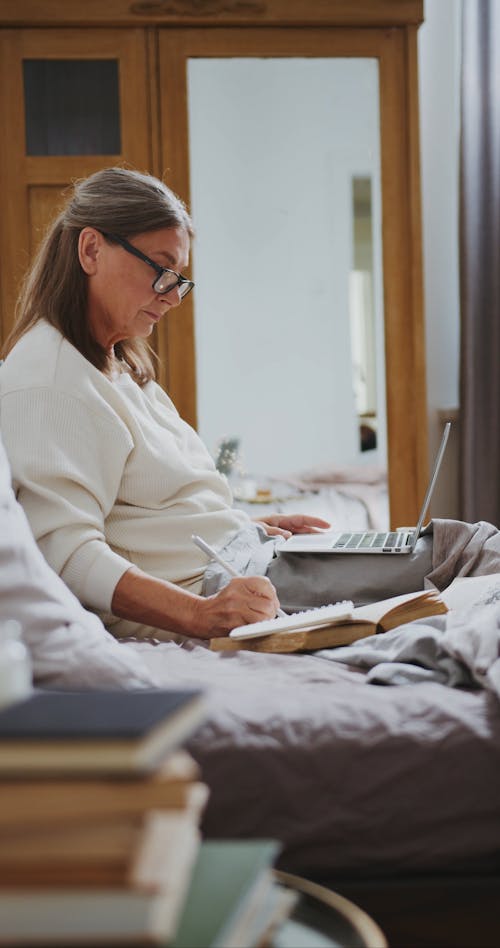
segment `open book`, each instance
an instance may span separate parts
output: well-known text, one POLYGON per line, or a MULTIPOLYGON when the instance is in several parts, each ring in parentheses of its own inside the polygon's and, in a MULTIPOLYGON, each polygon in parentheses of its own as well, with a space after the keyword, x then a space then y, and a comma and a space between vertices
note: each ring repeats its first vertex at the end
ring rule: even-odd
POLYGON ((229 637, 219 637, 211 639, 210 648, 216 651, 232 651, 243 649, 261 652, 284 653, 313 650, 349 644, 358 639, 387 631, 405 623, 436 614, 446 613, 448 608, 436 590, 426 590, 421 592, 407 594, 379 601, 366 606, 350 608, 344 602, 335 606, 322 607, 291 615, 287 626, 286 617, 240 627, 232 631, 229 637))

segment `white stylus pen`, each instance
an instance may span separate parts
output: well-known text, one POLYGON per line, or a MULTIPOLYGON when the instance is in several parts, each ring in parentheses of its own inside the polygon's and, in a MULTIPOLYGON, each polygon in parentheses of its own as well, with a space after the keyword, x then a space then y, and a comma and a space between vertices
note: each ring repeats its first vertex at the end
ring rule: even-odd
MULTIPOLYGON (((209 558, 214 560, 226 570, 228 574, 234 577, 242 576, 234 568, 231 564, 227 563, 219 554, 200 537, 197 535, 193 534, 191 538, 194 544, 198 546, 209 558)), ((277 609, 277 615, 283 617, 288 615, 281 609, 277 609)))

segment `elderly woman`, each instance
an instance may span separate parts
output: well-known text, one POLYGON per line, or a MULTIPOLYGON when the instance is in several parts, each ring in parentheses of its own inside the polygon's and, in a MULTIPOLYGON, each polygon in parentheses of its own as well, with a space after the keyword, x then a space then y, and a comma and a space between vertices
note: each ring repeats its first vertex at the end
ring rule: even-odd
POLYGON ((100 614, 115 636, 175 638, 179 635, 205 639, 238 625, 274 616, 279 606, 276 590, 265 574, 274 551, 273 534, 312 530, 329 525, 316 518, 271 517, 266 528, 252 523, 244 512, 233 509, 230 489, 195 432, 182 420, 165 392, 155 382, 150 350, 145 342, 158 322, 183 300, 194 284, 181 275, 188 263, 192 225, 183 203, 158 179, 129 170, 111 167, 77 184, 69 203, 51 227, 25 281, 16 324, 5 346, 6 361, 1 372, 1 426, 18 496, 45 558, 85 606, 100 614), (208 574, 206 557, 190 540, 194 533, 219 550, 226 547, 237 572, 246 574, 229 582, 208 574))

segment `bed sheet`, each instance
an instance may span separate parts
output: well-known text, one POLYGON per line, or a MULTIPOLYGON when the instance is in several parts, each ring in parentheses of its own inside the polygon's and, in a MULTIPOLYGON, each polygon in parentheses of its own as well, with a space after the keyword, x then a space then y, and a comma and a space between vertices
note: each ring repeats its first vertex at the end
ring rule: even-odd
POLYGON ((245 510, 251 517, 264 516, 272 512, 285 513, 302 513, 322 517, 330 521, 336 528, 344 530, 387 529, 389 524, 389 504, 386 472, 380 468, 372 466, 345 468, 325 467, 280 478, 269 478, 261 477, 251 482, 250 493, 258 486, 269 489, 269 500, 265 503, 245 499, 245 491, 235 485, 235 505, 245 510))
POLYGON ((292 872, 319 879, 360 878, 406 873, 491 870, 500 863, 500 704, 495 696, 485 691, 452 688, 431 682, 390 688, 367 684, 364 673, 311 655, 270 655, 241 652, 232 654, 214 653, 192 642, 179 646, 172 643, 134 645, 164 685, 185 687, 188 683, 207 689, 208 717, 188 745, 212 791, 202 825, 207 837, 277 837, 284 845, 278 866, 292 872))

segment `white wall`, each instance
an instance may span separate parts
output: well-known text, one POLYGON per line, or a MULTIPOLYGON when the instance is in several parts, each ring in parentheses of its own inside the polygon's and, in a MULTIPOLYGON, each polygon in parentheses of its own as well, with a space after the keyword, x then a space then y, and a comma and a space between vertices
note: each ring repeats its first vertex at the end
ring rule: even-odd
MULTIPOLYGON (((432 457, 437 447, 442 426, 441 410, 459 407, 459 281, 458 258, 459 90, 461 0, 425 0, 424 9, 425 20, 419 31, 420 119, 425 302, 429 433, 429 449, 432 457)), ((458 430, 455 424, 432 504, 432 513, 436 516, 458 516, 458 430)))

